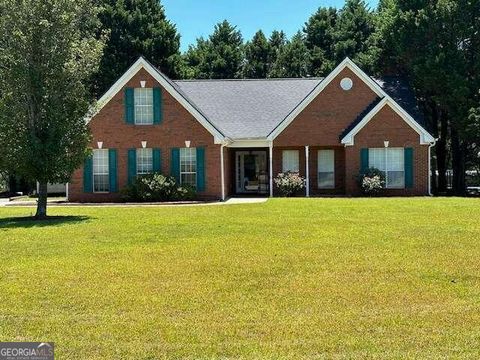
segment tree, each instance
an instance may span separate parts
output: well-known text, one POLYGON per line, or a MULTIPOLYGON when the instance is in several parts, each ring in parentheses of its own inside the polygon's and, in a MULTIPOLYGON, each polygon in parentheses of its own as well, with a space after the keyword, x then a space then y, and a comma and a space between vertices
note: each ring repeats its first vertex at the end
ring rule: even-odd
POLYGON ((269 64, 268 77, 280 77, 281 69, 277 68, 279 56, 283 53, 287 40, 286 34, 282 31, 273 30, 271 35, 268 41, 270 51, 269 56, 269 64))
POLYGON ((305 43, 309 53, 307 68, 309 74, 315 76, 323 76, 332 71, 337 64, 336 63, 334 57, 334 43, 335 29, 337 21, 337 9, 330 7, 331 8, 320 7, 308 20, 305 24, 303 31, 305 35, 305 43))
POLYGON ((252 40, 245 45, 245 63, 243 69, 243 77, 248 78, 266 78, 268 74, 270 67, 270 46, 267 39, 264 34, 260 29, 253 37, 252 40))
POLYGON ((97 9, 89 0, 25 0, 20 2, 13 0, 1 0, 0 5, 0 93, 0 144, 4 158, 1 164, 6 171, 13 172, 26 180, 39 182, 39 194, 36 217, 45 218, 47 214, 47 183, 67 182, 75 169, 79 167, 85 158, 90 137, 85 120, 85 116, 92 103, 88 87, 88 80, 97 67, 102 53, 104 42, 97 39, 98 30, 97 9))
POLYGON ((295 78, 308 76, 307 75, 308 51, 303 38, 302 34, 299 30, 284 47, 280 53, 272 69, 272 77, 291 77, 295 78))
POLYGON ((349 57, 359 64, 365 71, 372 72, 375 59, 371 57, 371 52, 375 53, 373 46, 374 44, 372 36, 374 32, 374 15, 369 10, 363 0, 347 0, 344 6, 340 11, 335 26, 335 30, 333 38, 334 42, 333 50, 334 56, 334 62, 337 64, 342 61, 345 57, 349 57))
POLYGON ((241 33, 227 21, 225 20, 215 25, 214 31, 207 40, 201 38, 197 39, 197 44, 194 46, 190 46, 185 56, 185 60, 188 67, 187 76, 193 76, 199 78, 220 78, 229 79, 241 77, 242 62, 244 58, 243 51, 243 39, 241 33))
POLYGON ((142 55, 167 75, 173 78, 179 77, 182 71, 181 56, 179 51, 180 43, 180 36, 177 32, 175 25, 166 19, 164 9, 159 0, 97 0, 102 7, 99 18, 102 24, 102 30, 107 30, 110 35, 106 44, 99 68, 92 78, 92 86, 97 97, 102 94, 142 55))

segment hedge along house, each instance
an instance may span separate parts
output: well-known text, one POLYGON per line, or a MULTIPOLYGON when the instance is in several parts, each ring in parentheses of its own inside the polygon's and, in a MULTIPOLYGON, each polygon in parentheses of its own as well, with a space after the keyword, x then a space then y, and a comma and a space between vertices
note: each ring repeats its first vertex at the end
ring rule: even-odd
POLYGON ((306 178, 305 196, 329 194, 356 195, 359 191, 355 178, 363 168, 375 167, 386 172, 386 195, 428 195, 430 190, 429 161, 434 139, 424 128, 412 92, 397 78, 372 79, 347 58, 325 78, 237 80, 194 80, 172 81, 141 57, 107 92, 99 101, 99 108, 89 122, 92 134, 93 155, 73 176, 69 188, 69 201, 116 201, 120 199, 119 191, 138 175, 156 171, 174 176, 181 183, 195 186, 200 197, 208 199, 223 199, 233 195, 256 194, 273 196, 276 192, 273 179, 281 171, 298 171, 306 178))

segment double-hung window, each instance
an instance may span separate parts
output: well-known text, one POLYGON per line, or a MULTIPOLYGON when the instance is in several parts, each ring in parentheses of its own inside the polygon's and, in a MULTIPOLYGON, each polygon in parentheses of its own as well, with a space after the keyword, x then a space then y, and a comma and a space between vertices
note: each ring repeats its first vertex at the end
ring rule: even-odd
POLYGON ((299 172, 299 151, 297 150, 283 150, 282 155, 282 172, 299 172))
POLYGON ((188 185, 196 187, 197 175, 197 165, 196 148, 180 148, 180 183, 183 185, 188 185))
POLYGON ((335 188, 335 179, 334 166, 335 168, 334 159, 334 150, 318 150, 318 188, 322 189, 335 188))
POLYGON ((144 125, 153 124, 153 117, 154 119, 153 110, 153 88, 134 88, 134 98, 135 124, 140 125, 144 125))
POLYGON ((141 175, 148 174, 153 172, 153 160, 152 149, 150 148, 142 148, 136 150, 136 162, 137 170, 136 168, 137 175, 141 175))
POLYGON ((369 167, 377 168, 385 173, 386 188, 405 188, 405 177, 404 154, 404 148, 369 148, 369 167))
POLYGON ((109 175, 109 153, 108 149, 97 149, 93 151, 93 192, 110 192, 109 175))

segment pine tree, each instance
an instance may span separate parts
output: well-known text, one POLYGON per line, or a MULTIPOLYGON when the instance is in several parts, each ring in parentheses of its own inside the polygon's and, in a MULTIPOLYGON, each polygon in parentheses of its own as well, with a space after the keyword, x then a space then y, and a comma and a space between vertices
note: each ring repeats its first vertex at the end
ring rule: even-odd
POLYGON ((266 78, 269 72, 270 66, 270 52, 271 52, 269 43, 263 32, 260 30, 253 36, 252 40, 245 45, 245 63, 243 69, 243 77, 248 78, 266 78))
POLYGON ((109 31, 109 38, 107 42, 98 72, 92 78, 92 84, 94 92, 98 96, 107 90, 139 57, 143 56, 169 76, 175 78, 181 74, 180 37, 175 26, 166 18, 164 9, 159 0, 98 0, 103 8, 99 17, 102 24, 102 29, 109 31))
POLYGON ((272 69, 272 77, 290 77, 295 78, 307 76, 308 51, 302 34, 299 30, 287 43, 279 54, 279 55, 272 69))

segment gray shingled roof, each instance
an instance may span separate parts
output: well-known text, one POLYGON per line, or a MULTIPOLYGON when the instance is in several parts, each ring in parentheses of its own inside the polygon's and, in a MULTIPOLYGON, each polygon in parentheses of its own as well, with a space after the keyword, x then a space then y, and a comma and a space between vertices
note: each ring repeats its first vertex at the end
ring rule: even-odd
MULTIPOLYGON (((233 139, 246 139, 265 138, 274 128, 278 126, 293 109, 323 80, 319 78, 300 78, 298 79, 265 79, 243 80, 186 80, 172 81, 176 86, 208 119, 211 123, 227 136, 233 139)), ((375 80, 390 96, 422 125, 422 119, 412 92, 400 78, 389 77, 375 80)), ((352 119, 353 123, 358 119, 352 119)))

